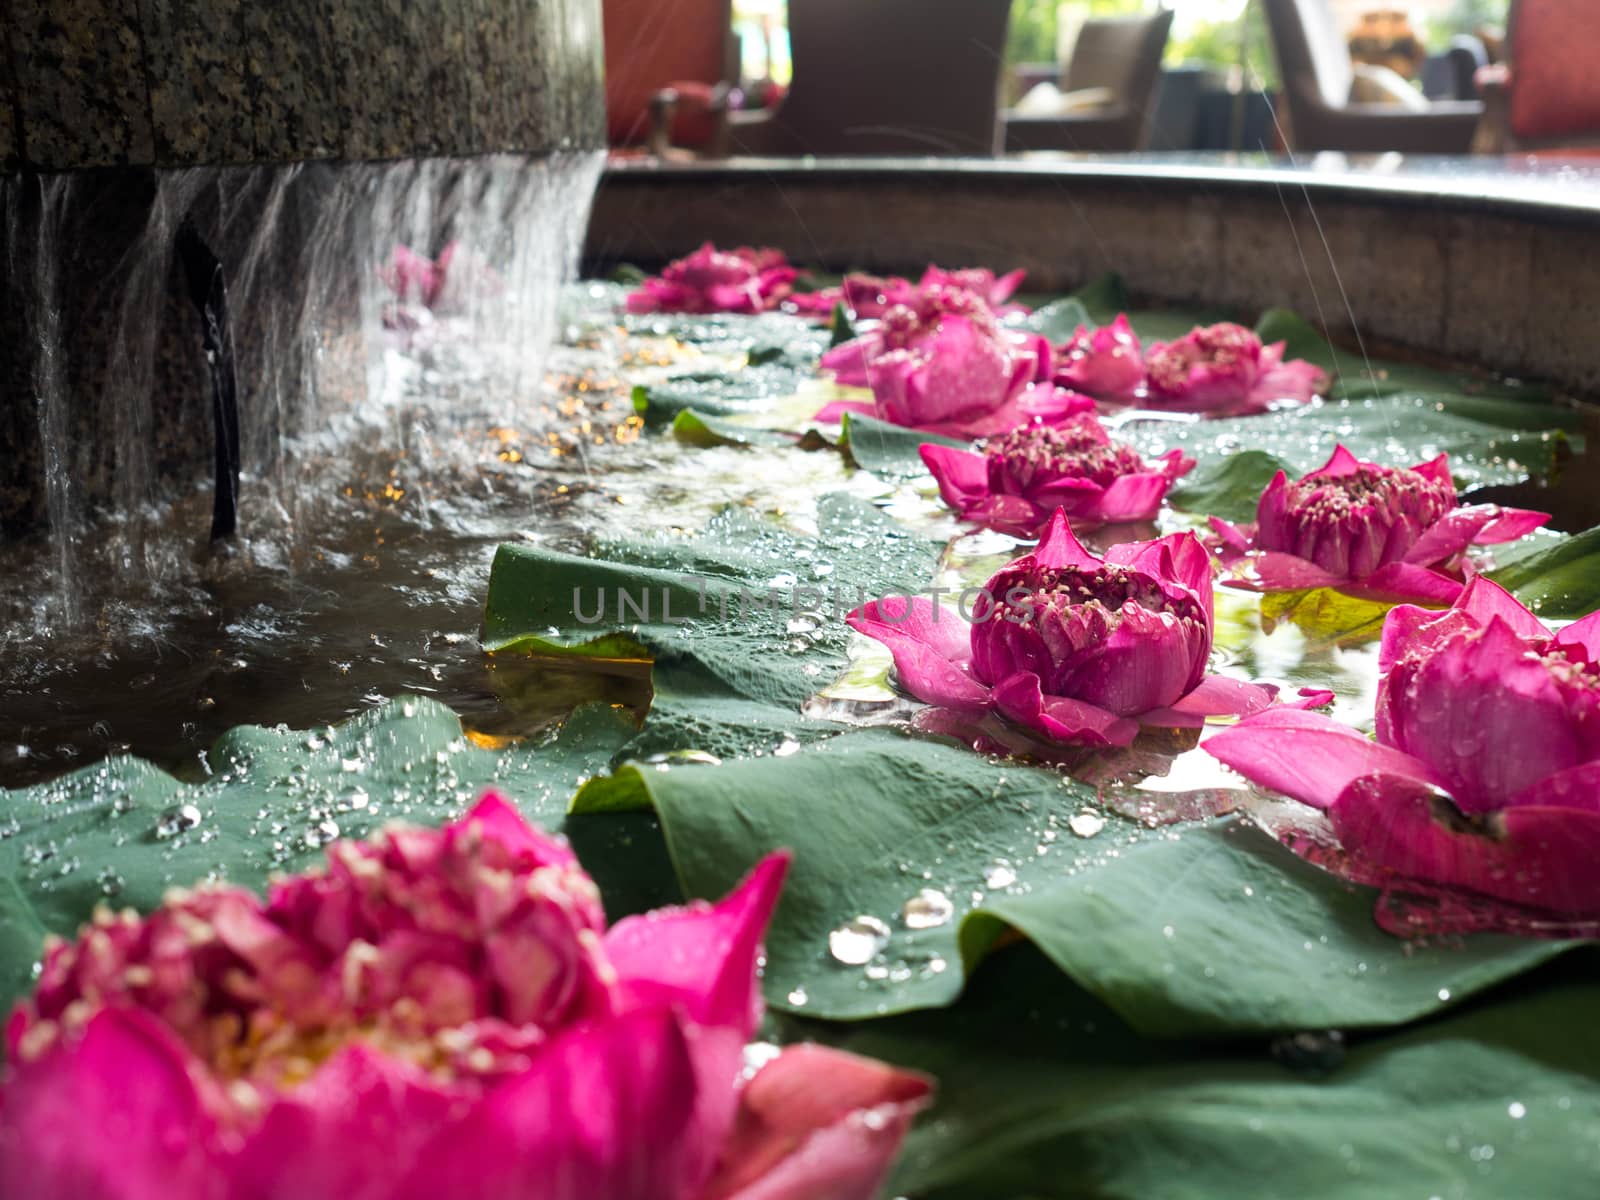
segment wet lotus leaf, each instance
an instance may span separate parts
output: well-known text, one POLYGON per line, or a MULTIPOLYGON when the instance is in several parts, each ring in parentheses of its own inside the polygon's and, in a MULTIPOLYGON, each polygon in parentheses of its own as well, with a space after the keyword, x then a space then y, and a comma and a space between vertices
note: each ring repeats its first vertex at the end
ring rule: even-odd
POLYGON ((928 1200, 1123 1200, 1132 1196, 1206 1200, 1227 1196, 1364 1200, 1377 1196, 1450 1197, 1461 1200, 1585 1195, 1594 1176, 1594 1131, 1600 1127, 1600 1038, 1589 1015, 1600 1000, 1600 986, 1564 972, 1545 989, 1454 1012, 1412 1029, 1353 1039, 1343 1049, 1316 1030, 1289 1044, 1250 1039, 1232 1045, 1155 1043, 1138 1037, 1113 1013, 1075 988, 1052 985, 1050 963, 1026 946, 1007 949, 981 970, 956 1007, 843 1028, 807 1022, 791 1032, 929 1072, 941 1082, 937 1104, 912 1131, 886 1193, 928 1200))
POLYGON ((1330 398, 1360 400, 1403 394, 1428 396, 1447 406, 1452 413, 1486 424, 1513 430, 1560 428, 1574 433, 1583 429, 1583 417, 1573 408, 1552 404, 1549 391, 1545 386, 1490 378, 1481 375, 1383 359, 1363 359, 1359 349, 1337 348, 1301 317, 1289 310, 1274 308, 1263 314, 1255 329, 1264 342, 1286 341, 1285 359, 1300 358, 1317 364, 1334 377, 1330 398))
POLYGON ((964 449, 971 449, 972 442, 906 428, 864 415, 848 414, 844 417, 841 444, 848 447, 851 457, 858 465, 879 475, 894 476, 913 476, 927 473, 920 455, 919 448, 924 442, 964 449))
POLYGON ((951 1003, 976 965, 1015 929, 1037 944, 1061 970, 1143 1034, 1228 1036, 1310 1028, 1388 1026, 1424 1017, 1561 954, 1570 944, 1478 935, 1450 944, 1407 944, 1379 930, 1373 920, 1376 891, 1347 884, 1301 861, 1241 819, 1149 829, 1095 809, 1096 791, 1049 770, 991 761, 963 747, 876 730, 846 734, 789 755, 705 766, 626 767, 584 786, 574 799, 574 811, 653 805, 686 894, 718 896, 766 852, 788 846, 796 860, 768 941, 767 997, 780 1009, 831 1019, 855 1019, 951 1003), (883 923, 891 937, 871 962, 844 964, 830 950, 829 933, 861 915, 883 923), (951 920, 926 928, 907 927, 905 907, 926 887, 950 903, 951 920), (1088 812, 1105 823, 1092 837, 1074 836, 1070 818, 1088 812))
POLYGON ((1189 422, 1132 417, 1117 430, 1117 436, 1133 444, 1147 459, 1180 447, 1203 465, 1250 449, 1277 458, 1296 476, 1323 466, 1337 444, 1343 444, 1361 460, 1405 466, 1448 452, 1452 473, 1463 490, 1494 484, 1510 484, 1546 474, 1567 437, 1556 424, 1570 414, 1552 405, 1512 399, 1475 398, 1466 416, 1455 412, 1456 396, 1405 393, 1360 401, 1337 400, 1259 415, 1189 422), (1491 410, 1498 420, 1484 420, 1491 410))
POLYGON ((1080 325, 1094 329, 1096 324, 1082 301, 1074 295, 1053 301, 1035 309, 1019 322, 1019 327, 1044 336, 1055 346, 1059 346, 1072 339, 1080 325))
POLYGON ((1117 272, 1107 272, 1079 288, 1071 294, 1071 298, 1079 302, 1096 323, 1110 323, 1118 313, 1128 310, 1131 304, 1122 277, 1117 272))
POLYGON ((1261 493, 1284 465, 1272 455, 1258 450, 1239 450, 1224 456, 1208 458, 1179 480, 1168 493, 1168 501, 1179 510, 1207 516, 1216 516, 1235 523, 1254 522, 1261 493))
POLYGON ((633 408, 648 426, 668 426, 684 411, 693 410, 705 416, 724 417, 764 413, 785 397, 794 397, 813 376, 811 367, 799 367, 786 363, 769 363, 736 370, 708 370, 676 375, 656 383, 636 386, 633 390, 633 408))
POLYGON ((1600 608, 1600 526, 1564 539, 1488 573, 1491 578, 1513 592, 1544 619, 1576 619, 1600 608))
POLYGON ((671 430, 678 439, 697 446, 722 445, 736 445, 778 447, 796 447, 800 441, 796 433, 762 428, 699 412, 691 408, 678 411, 672 422, 671 430))
POLYGON ((336 836, 360 837, 394 819, 434 826, 457 815, 488 787, 499 788, 548 830, 581 828, 595 851, 584 863, 602 882, 617 881, 616 894, 607 893, 608 911, 620 916, 647 890, 654 905, 674 898, 669 878, 650 864, 661 857, 652 822, 630 821, 593 830, 594 821, 567 822, 563 810, 579 781, 602 771, 637 730, 632 720, 602 704, 579 709, 554 736, 494 752, 470 744, 455 713, 430 699, 408 698, 391 702, 322 732, 240 726, 221 737, 208 755, 214 775, 198 784, 180 781, 141 760, 118 756, 44 784, 4 793, 7 837, 0 843, 0 1005, 26 989, 44 931, 70 936, 99 903, 148 910, 172 887, 224 879, 259 891, 273 872, 300 870, 322 860, 324 844, 336 836), (635 848, 619 858, 616 843, 625 836, 635 848))
POLYGON ((829 332, 825 324, 780 312, 753 316, 730 314, 664 314, 626 315, 621 322, 630 333, 670 338, 714 353, 768 352, 778 347, 782 359, 791 364, 815 363, 829 344, 829 332))
POLYGON ((841 301, 834 305, 828 324, 830 349, 853 339, 858 335, 850 319, 849 312, 841 301))
POLYGON ((797 712, 803 700, 843 667, 849 632, 842 615, 857 603, 890 590, 922 590, 932 578, 938 546, 904 529, 873 506, 838 494, 818 501, 818 535, 806 538, 736 509, 717 516, 699 536, 601 545, 587 558, 516 543, 500 547, 491 572, 483 641, 491 652, 514 643, 549 654, 591 640, 601 632, 623 632, 649 649, 658 664, 698 666, 732 694, 797 712))

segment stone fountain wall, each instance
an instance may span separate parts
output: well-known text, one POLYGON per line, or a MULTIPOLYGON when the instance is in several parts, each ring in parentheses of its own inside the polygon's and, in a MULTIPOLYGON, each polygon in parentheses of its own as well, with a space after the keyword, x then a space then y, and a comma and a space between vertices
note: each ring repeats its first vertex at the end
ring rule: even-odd
POLYGON ((373 262, 390 230, 416 238, 427 253, 465 225, 485 236, 494 219, 570 225, 573 188, 517 180, 565 161, 592 162, 604 136, 599 0, 367 0, 9 0, 0 65, 0 538, 26 535, 48 523, 60 537, 87 512, 204 485, 211 471, 211 412, 199 325, 171 247, 177 228, 190 221, 220 259, 230 287, 242 406, 259 425, 290 422, 297 390, 343 370, 359 387, 362 322, 371 332, 373 262))

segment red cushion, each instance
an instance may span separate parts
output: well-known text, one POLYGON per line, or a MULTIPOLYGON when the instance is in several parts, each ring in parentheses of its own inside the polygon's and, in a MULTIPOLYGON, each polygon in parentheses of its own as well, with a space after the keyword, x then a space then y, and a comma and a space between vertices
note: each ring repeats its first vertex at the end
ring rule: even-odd
POLYGON ((1532 140, 1600 131, 1600 21, 1596 20, 1594 0, 1516 0, 1510 37, 1510 56, 1513 74, 1510 92, 1512 130, 1519 139, 1532 140))

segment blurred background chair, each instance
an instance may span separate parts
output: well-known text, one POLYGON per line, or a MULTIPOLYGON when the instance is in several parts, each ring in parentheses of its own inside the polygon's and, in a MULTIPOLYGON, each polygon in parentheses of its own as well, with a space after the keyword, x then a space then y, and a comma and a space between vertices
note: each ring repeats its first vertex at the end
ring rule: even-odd
POLYGON ((1421 82, 1425 96, 1431 100, 1471 100, 1479 98, 1477 76, 1480 70, 1490 64, 1487 49, 1481 38, 1469 35, 1455 35, 1451 39, 1447 50, 1429 56, 1423 66, 1421 82))
POLYGON ((1486 112, 1476 147, 1481 152, 1592 150, 1600 147, 1600 18, 1593 0, 1514 0, 1509 15, 1506 46, 1508 60, 1502 69, 1491 68, 1483 75, 1486 112))
POLYGON ((739 77, 739 45, 732 31, 731 0, 603 0, 608 140, 615 147, 643 145, 653 132, 652 108, 660 109, 659 96, 665 90, 687 102, 680 105, 682 128, 672 131, 683 144, 707 145, 716 133, 714 110, 725 101, 730 82, 739 77))
POLYGON ((1081 27, 1058 90, 1047 80, 1023 78, 1035 85, 1003 118, 1002 147, 1008 153, 1043 150, 1090 151, 1132 151, 1145 149, 1162 56, 1172 25, 1174 12, 1166 10, 1144 17, 1087 20, 1081 27))
POLYGON ((1465 154, 1470 149, 1484 105, 1474 101, 1429 101, 1391 71, 1353 63, 1348 48, 1326 0, 1261 0, 1274 45, 1288 118, 1288 142, 1295 151, 1330 150, 1361 153, 1465 154))
MULTIPOLYGON (((745 111, 725 104, 714 115, 718 125, 709 153, 769 156, 818 155, 988 155, 994 153, 999 83, 1011 0, 790 0, 787 20, 794 77, 785 97, 771 109, 745 111)), ((670 102, 658 103, 657 142, 674 115, 670 102)))

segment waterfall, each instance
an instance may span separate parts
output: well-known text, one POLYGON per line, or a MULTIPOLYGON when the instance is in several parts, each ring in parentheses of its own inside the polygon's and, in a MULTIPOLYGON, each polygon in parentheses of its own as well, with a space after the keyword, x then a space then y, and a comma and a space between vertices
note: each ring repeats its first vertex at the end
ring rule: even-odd
POLYGON ((94 618, 107 597, 143 595, 189 577, 207 539, 213 459, 211 393, 199 316, 190 302, 173 249, 180 226, 190 221, 223 264, 236 362, 242 472, 238 513, 241 539, 287 562, 356 460, 399 455, 417 477, 448 466, 448 428, 462 420, 514 425, 532 419, 556 322, 561 285, 573 275, 603 156, 586 151, 533 159, 517 155, 124 172, 114 180, 96 172, 0 178, 10 305, 22 313, 31 355, 26 418, 18 414, 15 375, 0 382, 0 433, 32 448, 33 534, 0 542, 0 594, 11 592, 10 607, 61 633, 94 618), (448 307, 401 306, 383 276, 397 244, 430 258, 454 243, 448 307), (103 214, 125 210, 128 187, 144 188, 136 226, 118 227, 103 214), (92 255, 107 266, 86 282, 67 267, 92 255), (28 607, 43 588, 52 601, 28 607))

